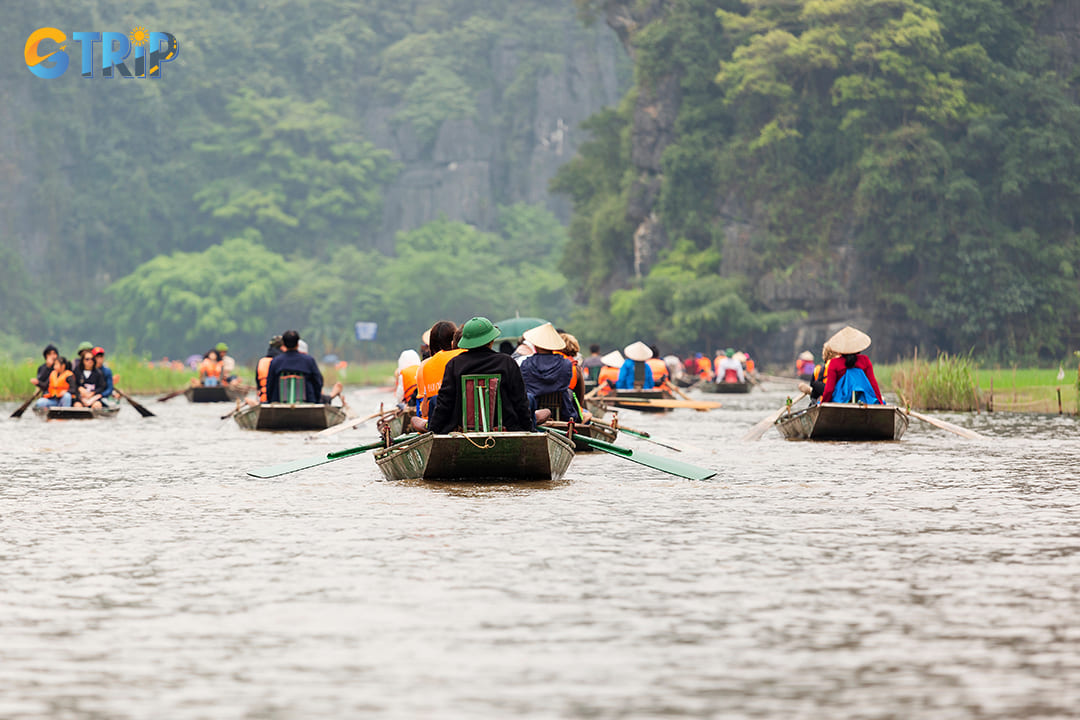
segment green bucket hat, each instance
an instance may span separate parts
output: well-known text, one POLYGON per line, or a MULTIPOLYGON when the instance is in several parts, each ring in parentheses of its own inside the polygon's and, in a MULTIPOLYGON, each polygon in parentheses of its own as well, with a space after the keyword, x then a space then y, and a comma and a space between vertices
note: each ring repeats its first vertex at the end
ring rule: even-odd
POLYGON ((92 350, 94 346, 91 342, 87 341, 82 341, 77 347, 76 354, 80 353, 85 350, 92 350))
POLYGON ((732 348, 727 348, 725 352, 726 356, 730 358, 734 356, 735 352, 736 351, 732 348))
POLYGON ((465 323, 462 329, 462 337, 458 344, 458 348, 471 349, 483 346, 499 337, 501 330, 486 318, 480 317, 474 317, 465 323))
POLYGON ((228 348, 227 344, 223 342, 219 342, 215 347, 215 350, 219 352, 227 352, 228 348))

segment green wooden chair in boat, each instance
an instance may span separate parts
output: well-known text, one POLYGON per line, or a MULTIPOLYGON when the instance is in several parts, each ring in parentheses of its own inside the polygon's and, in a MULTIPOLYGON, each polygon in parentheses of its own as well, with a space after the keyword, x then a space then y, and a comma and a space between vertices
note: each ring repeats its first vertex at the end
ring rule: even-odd
POLYGON ((283 375, 279 377, 279 403, 294 404, 306 402, 305 387, 305 377, 302 375, 283 375))
POLYGON ((494 432, 503 430, 502 410, 499 393, 500 374, 461 376, 462 390, 462 427, 464 432, 494 432))

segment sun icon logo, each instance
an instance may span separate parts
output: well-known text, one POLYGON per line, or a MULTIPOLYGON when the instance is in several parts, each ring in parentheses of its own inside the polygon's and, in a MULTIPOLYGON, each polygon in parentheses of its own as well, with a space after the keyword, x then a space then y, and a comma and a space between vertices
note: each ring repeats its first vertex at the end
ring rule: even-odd
POLYGON ((149 33, 141 26, 137 26, 129 32, 129 39, 133 46, 145 46, 149 44, 149 33))

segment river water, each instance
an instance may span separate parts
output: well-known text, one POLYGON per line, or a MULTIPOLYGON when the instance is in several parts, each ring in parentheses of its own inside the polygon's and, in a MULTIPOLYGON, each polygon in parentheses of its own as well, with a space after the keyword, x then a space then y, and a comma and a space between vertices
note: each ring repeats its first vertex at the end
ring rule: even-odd
MULTIPOLYGON (((246 470, 367 442, 376 432, 368 425, 313 444, 302 435, 253 433, 218 418, 229 406, 145 402, 159 417, 145 420, 126 407, 115 421, 43 423, 32 415, 0 422, 4 482, 0 483, 0 718, 785 718, 1078 718, 1080 709, 1080 430, 1074 417, 1006 415, 941 415, 992 438, 973 442, 915 422, 902 442, 885 444, 791 443, 772 431, 756 444, 738 440, 751 425, 783 404, 784 387, 723 399, 723 410, 650 416, 624 411, 621 422, 685 449, 681 455, 623 435, 620 444, 714 468, 719 475, 703 483, 672 477, 607 455, 579 456, 559 484, 482 487, 383 482, 370 456, 360 456, 269 481, 247 477, 246 470)), ((388 396, 354 390, 351 405, 366 415, 388 396)))

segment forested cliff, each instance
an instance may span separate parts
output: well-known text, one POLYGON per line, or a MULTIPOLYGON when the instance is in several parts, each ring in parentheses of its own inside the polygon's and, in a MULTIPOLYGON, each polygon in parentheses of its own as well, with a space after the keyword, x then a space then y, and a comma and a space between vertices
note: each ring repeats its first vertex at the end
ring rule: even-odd
POLYGON ((742 339, 778 357, 823 338, 838 325, 854 320, 873 333, 877 352, 889 357, 916 344, 1004 357, 1060 357, 1077 341, 1077 217, 1080 186, 1080 109, 1076 104, 1076 61, 1080 46, 1080 3, 998 0, 765 0, 577 0, 583 16, 612 26, 635 59, 636 83, 621 105, 590 120, 593 139, 554 182, 576 203, 566 270, 590 309, 582 316, 599 332, 611 316, 626 326, 663 328, 660 337, 677 344, 701 337, 742 339))
POLYGON ((160 80, 80 78, 78 44, 70 43, 71 66, 62 77, 46 81, 15 65, 0 80, 0 300, 4 307, 0 334, 34 341, 92 336, 160 354, 186 352, 228 335, 254 349, 264 347, 267 330, 288 321, 306 328, 328 347, 345 343, 356 320, 380 321, 387 344, 413 342, 434 313, 460 320, 474 312, 540 313, 539 296, 554 315, 566 315, 565 284, 557 272, 570 202, 548 192, 548 182, 584 137, 578 126, 587 116, 617 102, 629 85, 630 63, 613 32, 579 23, 572 3, 541 0, 164 0, 140 7, 108 0, 0 5, 0 40, 20 64, 25 40, 35 28, 125 33, 137 26, 173 33, 181 49, 160 80), (408 252, 424 254, 412 278, 399 266, 405 237, 413 238, 408 252), (423 305, 427 285, 444 284, 446 302, 423 305), (478 244, 450 248, 455 257, 439 259, 440 248, 465 237, 478 244), (457 254, 484 252, 472 268, 454 265, 457 254), (445 275, 451 270, 470 273, 469 283, 445 275), (495 260, 505 260, 486 277, 479 275, 495 260))

